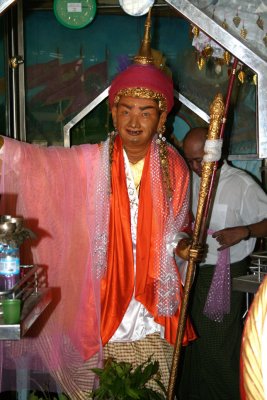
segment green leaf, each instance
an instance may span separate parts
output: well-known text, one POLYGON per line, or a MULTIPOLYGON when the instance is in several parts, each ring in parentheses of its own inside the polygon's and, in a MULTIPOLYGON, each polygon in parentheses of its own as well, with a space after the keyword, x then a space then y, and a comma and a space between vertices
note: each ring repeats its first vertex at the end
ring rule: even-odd
POLYGON ((159 379, 154 379, 154 380, 162 391, 163 391, 164 394, 167 395, 167 391, 165 387, 159 379))
POLYGON ((152 361, 152 355, 145 361, 134 369, 131 363, 123 362, 117 362, 111 359, 107 360, 103 369, 97 368, 92 369, 99 378, 99 387, 91 392, 91 398, 101 400, 124 400, 128 399, 139 400, 148 400, 150 399, 161 400, 165 397, 160 393, 147 387, 146 384, 151 380, 157 383, 160 392, 167 393, 163 385, 158 378, 159 365, 158 361, 152 361))
POLYGON ((156 369, 155 371, 154 364, 149 364, 144 368, 142 376, 142 381, 145 383, 147 383, 153 376, 157 371, 156 369))
POLYGON ((98 376, 100 377, 104 372, 104 370, 99 368, 92 368, 91 370, 98 376))
POLYGON ((129 387, 126 391, 127 398, 136 399, 140 399, 138 392, 138 390, 130 388, 129 387))

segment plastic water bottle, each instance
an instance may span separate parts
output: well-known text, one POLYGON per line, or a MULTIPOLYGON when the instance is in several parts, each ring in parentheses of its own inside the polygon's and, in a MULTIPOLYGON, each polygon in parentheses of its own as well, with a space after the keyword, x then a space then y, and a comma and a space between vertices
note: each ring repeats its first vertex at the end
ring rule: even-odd
POLYGON ((19 280, 20 278, 20 265, 19 248, 4 244, 0 244, 0 291, 6 291, 12 289, 19 280))

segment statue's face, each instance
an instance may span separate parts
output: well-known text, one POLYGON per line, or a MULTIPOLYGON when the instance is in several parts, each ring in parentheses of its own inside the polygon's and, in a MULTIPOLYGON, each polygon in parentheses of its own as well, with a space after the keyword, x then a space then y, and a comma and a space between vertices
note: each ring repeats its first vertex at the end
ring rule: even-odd
POLYGON ((135 147, 139 150, 148 148, 153 137, 163 125, 166 119, 166 113, 160 113, 158 104, 155 100, 130 97, 121 97, 121 98, 118 104, 112 108, 113 121, 116 128, 122 139, 123 144, 126 150, 130 147, 132 151, 135 147))

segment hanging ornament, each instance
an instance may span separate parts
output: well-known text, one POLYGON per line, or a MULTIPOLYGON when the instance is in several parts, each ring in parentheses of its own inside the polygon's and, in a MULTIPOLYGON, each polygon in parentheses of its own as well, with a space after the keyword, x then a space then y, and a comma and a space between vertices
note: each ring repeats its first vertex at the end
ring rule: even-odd
POLYGON ((229 65, 231 58, 231 54, 227 51, 225 51, 224 54, 224 60, 227 66, 228 65, 229 65))
POLYGON ((227 30, 228 29, 228 25, 226 21, 226 18, 224 18, 224 20, 222 24, 222 27, 227 30))
POLYGON ((263 30, 264 28, 264 21, 263 20, 259 15, 258 18, 256 22, 256 24, 257 24, 259 28, 263 30))
POLYGON ((203 55, 206 57, 211 57, 213 53, 213 49, 209 43, 203 50, 203 55))
POLYGON ((238 14, 238 12, 237 12, 235 17, 233 19, 234 24, 236 27, 237 29, 241 21, 241 19, 238 14))
POLYGON ((205 65, 205 61, 204 57, 201 56, 197 61, 197 63, 199 70, 202 70, 205 65))
POLYGON ((199 35, 199 28, 197 26, 193 26, 192 31, 193 34, 196 39, 199 35))
POLYGON ((245 72, 241 70, 238 74, 238 78, 241 83, 243 84, 245 82, 245 78, 246 76, 245 72))
POLYGON ((255 86, 257 86, 257 74, 254 74, 252 79, 255 86))
POLYGON ((216 64, 215 68, 215 72, 217 75, 221 75, 220 74, 222 71, 222 66, 220 64, 216 64))
POLYGON ((246 39, 247 33, 248 33, 246 28, 245 27, 243 23, 243 28, 241 29, 240 34, 243 39, 246 39))
POLYGON ((262 40, 263 40, 263 42, 266 48, 267 46, 267 33, 266 33, 262 40))

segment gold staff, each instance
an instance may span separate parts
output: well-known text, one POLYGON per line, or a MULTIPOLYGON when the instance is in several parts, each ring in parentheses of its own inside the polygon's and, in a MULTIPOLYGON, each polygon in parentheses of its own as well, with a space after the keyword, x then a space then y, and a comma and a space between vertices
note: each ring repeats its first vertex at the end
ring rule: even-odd
MULTIPOLYGON (((167 398, 169 400, 173 400, 177 373, 181 350, 187 315, 187 311, 190 289, 192 284, 195 271, 195 264, 193 254, 194 249, 202 242, 203 231, 205 227, 203 224, 203 218, 207 201, 213 173, 213 170, 216 164, 216 161, 207 161, 203 162, 199 196, 197 212, 195 222, 189 259, 182 303, 176 341, 174 349, 172 366, 169 383, 167 398)), ((223 97, 220 93, 216 95, 210 107, 210 123, 207 138, 207 140, 218 140, 220 136, 220 130, 224 113, 224 108, 223 97)))

